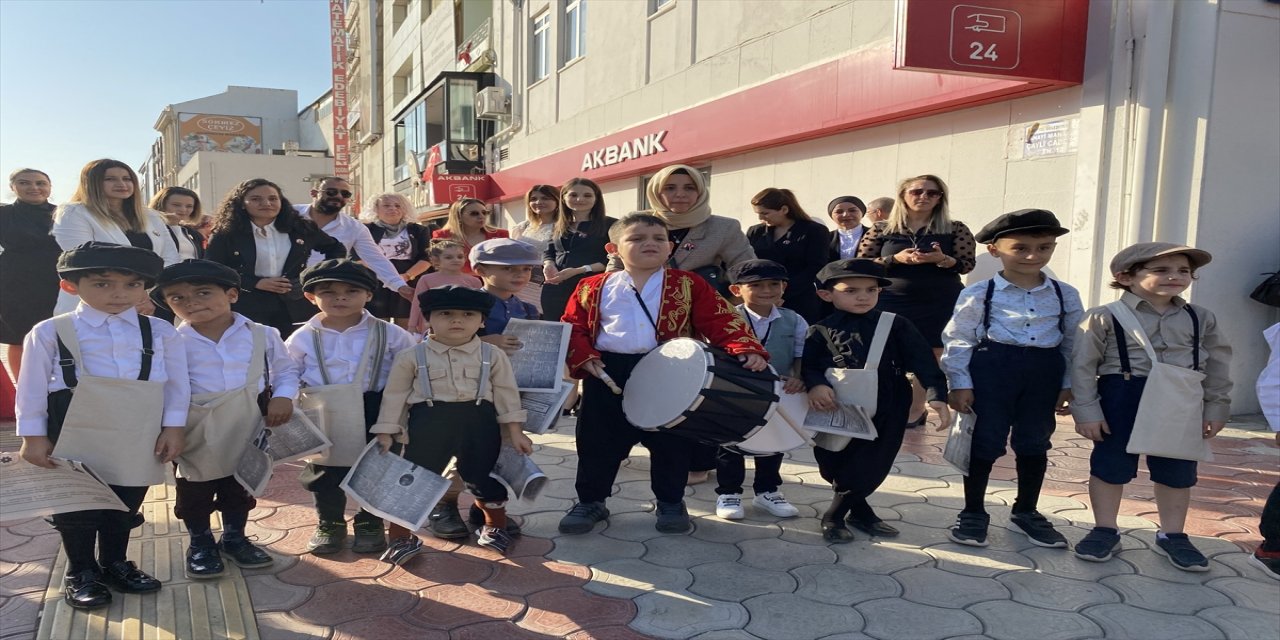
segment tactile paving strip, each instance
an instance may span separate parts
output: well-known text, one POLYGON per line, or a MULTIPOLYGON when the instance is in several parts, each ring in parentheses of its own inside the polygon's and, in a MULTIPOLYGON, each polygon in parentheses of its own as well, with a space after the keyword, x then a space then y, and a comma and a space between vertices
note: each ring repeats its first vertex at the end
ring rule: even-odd
MULTIPOLYGON (((122 594, 113 591, 113 601, 108 608, 89 611, 74 610, 62 601, 62 585, 66 560, 64 551, 59 550, 45 595, 37 640, 64 640, 68 638, 135 640, 259 640, 259 635, 246 584, 240 570, 228 561, 225 574, 217 579, 195 581, 187 578, 183 569, 187 538, 185 527, 173 515, 174 488, 171 484, 153 486, 142 508, 147 523, 132 532, 128 558, 138 563, 140 568, 163 582, 162 590, 149 594, 122 594)), ((215 532, 221 527, 215 512, 214 520, 215 532)))

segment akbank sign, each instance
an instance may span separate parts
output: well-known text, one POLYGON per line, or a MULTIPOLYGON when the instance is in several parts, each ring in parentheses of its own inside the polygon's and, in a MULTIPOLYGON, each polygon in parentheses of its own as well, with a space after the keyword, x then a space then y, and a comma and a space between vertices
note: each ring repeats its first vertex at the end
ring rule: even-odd
POLYGON ((622 163, 631 160, 668 151, 663 144, 663 140, 667 134, 667 130, 661 130, 619 144, 615 144, 588 152, 584 154, 580 170, 584 172, 622 163))

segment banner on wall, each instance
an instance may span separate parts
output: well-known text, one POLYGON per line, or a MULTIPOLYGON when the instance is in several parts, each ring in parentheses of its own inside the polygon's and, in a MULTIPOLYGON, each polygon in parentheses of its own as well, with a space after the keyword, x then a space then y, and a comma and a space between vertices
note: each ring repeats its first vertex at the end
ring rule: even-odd
POLYGON ((179 160, 180 166, 186 164, 195 153, 202 151, 249 154, 262 154, 262 119, 257 117, 178 113, 178 132, 180 156, 179 160))

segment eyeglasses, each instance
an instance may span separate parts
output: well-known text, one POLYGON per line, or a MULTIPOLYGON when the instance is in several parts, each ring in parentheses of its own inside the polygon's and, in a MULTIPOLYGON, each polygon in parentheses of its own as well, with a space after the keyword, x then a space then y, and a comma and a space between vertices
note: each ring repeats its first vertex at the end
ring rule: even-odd
POLYGON ((341 190, 333 188, 327 188, 322 191, 327 196, 334 197, 340 194, 343 198, 348 198, 352 197, 353 193, 347 190, 341 190))
POLYGON ((908 190, 907 194, 913 197, 917 197, 924 195, 929 198, 940 198, 943 194, 942 190, 916 188, 908 190))

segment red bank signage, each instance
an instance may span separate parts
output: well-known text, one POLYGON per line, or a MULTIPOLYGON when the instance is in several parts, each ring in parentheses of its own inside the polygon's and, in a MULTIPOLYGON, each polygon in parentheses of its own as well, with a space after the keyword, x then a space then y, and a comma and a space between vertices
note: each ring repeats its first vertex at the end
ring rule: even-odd
POLYGON ((1079 84, 1082 80, 1088 18, 1088 0, 898 0, 895 68, 901 69, 1004 78, 1064 85, 1079 84))

